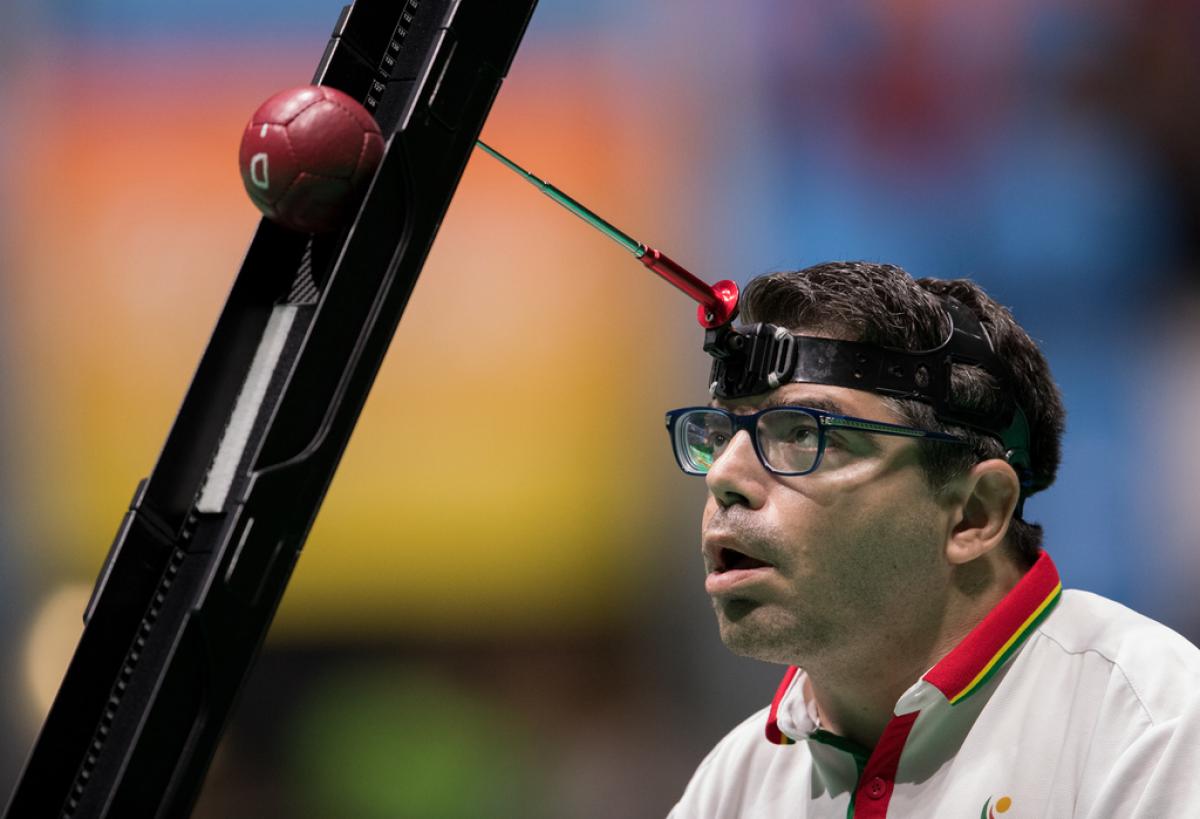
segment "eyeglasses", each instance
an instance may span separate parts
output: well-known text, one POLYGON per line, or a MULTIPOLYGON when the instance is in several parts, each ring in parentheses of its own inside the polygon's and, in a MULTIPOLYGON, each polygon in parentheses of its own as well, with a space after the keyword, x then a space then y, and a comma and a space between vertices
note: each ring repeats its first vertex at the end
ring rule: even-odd
POLYGON ((829 429, 839 429, 961 444, 969 443, 954 435, 834 414, 815 409, 796 406, 770 407, 752 414, 737 414, 715 407, 691 407, 669 411, 665 418, 677 462, 685 474, 706 475, 740 429, 749 434, 760 462, 770 472, 785 476, 809 475, 819 467, 826 449, 829 429))

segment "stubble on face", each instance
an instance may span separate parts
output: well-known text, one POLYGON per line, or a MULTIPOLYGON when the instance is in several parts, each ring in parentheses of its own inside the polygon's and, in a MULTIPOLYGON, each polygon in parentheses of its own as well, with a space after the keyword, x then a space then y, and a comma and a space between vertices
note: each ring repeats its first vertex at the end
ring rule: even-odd
POLYGON ((722 506, 710 496, 705 512, 705 532, 719 532, 744 544, 748 552, 775 566, 769 577, 745 589, 744 595, 713 597, 721 638, 733 653, 766 661, 811 667, 824 664, 843 665, 851 658, 870 654, 873 646, 884 652, 929 627, 936 614, 935 600, 941 562, 941 523, 911 442, 895 442, 879 457, 847 468, 795 478, 771 479, 764 501, 757 509, 741 503, 722 506))
POLYGON ((846 653, 853 645, 899 639, 906 630, 900 627, 919 611, 910 605, 921 584, 932 577, 937 569, 927 557, 936 550, 928 519, 913 515, 901 519, 902 509, 891 513, 828 521, 833 525, 814 527, 803 533, 768 532, 761 526, 740 526, 727 518, 727 524, 747 538, 759 553, 772 556, 779 578, 769 589, 752 589, 743 597, 715 598, 713 602, 722 641, 736 654, 765 661, 809 667, 831 656, 846 653))

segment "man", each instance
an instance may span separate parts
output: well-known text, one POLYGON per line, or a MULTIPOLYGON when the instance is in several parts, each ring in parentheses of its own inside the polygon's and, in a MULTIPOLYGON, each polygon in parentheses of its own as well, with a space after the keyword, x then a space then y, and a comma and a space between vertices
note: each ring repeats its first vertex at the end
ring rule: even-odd
MULTIPOLYGON (((702 553, 721 638, 735 653, 789 666, 772 704, 734 729, 702 762, 671 817, 741 817, 1168 817, 1200 812, 1200 652, 1178 634, 1107 599, 1082 591, 1062 592, 1056 567, 1041 546, 1041 528, 1022 519, 1024 499, 1054 482, 1065 413, 1039 348, 1005 310, 969 281, 914 280, 896 266, 837 262, 758 278, 743 293, 741 330, 709 334, 707 348, 715 357, 712 406, 673 411, 668 418, 677 459, 686 472, 704 475, 709 495, 703 518, 702 553)), ((1125 458, 1114 440, 1114 466, 1125 458)))

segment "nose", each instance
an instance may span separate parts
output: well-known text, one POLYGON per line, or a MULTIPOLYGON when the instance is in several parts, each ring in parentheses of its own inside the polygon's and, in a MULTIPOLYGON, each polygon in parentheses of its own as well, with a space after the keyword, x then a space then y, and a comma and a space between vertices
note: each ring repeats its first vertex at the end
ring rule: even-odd
POLYGON ((748 431, 739 430, 710 468, 705 478, 708 491, 722 508, 740 504, 753 509, 761 507, 765 501, 766 485, 769 475, 759 460, 748 431))

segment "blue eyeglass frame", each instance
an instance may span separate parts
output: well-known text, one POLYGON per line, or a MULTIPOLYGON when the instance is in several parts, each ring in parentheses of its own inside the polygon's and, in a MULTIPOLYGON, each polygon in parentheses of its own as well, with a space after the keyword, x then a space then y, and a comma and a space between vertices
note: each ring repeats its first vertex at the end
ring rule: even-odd
POLYGON ((704 476, 708 471, 697 471, 687 460, 679 440, 679 421, 688 414, 699 411, 717 413, 730 419, 733 429, 730 442, 738 431, 747 431, 759 461, 767 471, 780 476, 801 476, 810 474, 820 467, 826 447, 828 429, 845 429, 924 440, 969 445, 968 441, 950 434, 842 415, 799 405, 780 405, 766 408, 750 414, 736 414, 722 408, 707 406, 695 406, 671 410, 666 413, 666 424, 677 463, 685 474, 704 476), (812 466, 806 470, 795 472, 777 470, 767 463, 760 445, 757 432, 758 420, 764 415, 782 410, 802 412, 814 418, 818 433, 818 450, 812 466))

